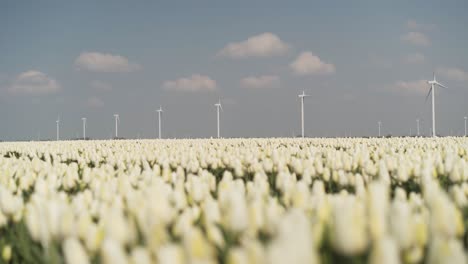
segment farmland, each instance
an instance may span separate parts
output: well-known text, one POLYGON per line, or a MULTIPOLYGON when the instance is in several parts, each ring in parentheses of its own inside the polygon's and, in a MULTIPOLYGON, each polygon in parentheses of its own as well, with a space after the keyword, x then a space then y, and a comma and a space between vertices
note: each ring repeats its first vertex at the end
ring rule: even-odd
POLYGON ((468 234, 468 138, 445 138, 303 139, 229 139, 76 141, 0 143, 0 240, 1 262, 20 263, 345 263, 467 263, 468 234))

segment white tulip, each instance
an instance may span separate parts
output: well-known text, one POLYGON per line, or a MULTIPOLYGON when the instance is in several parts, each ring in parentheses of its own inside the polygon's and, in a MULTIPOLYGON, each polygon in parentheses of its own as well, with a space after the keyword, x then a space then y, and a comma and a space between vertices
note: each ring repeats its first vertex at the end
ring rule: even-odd
POLYGON ((15 214, 23 208, 23 201, 21 197, 14 196, 8 189, 0 185, 0 210, 1 208, 3 214, 7 216, 11 216, 15 214))
POLYGON ((408 203, 396 200, 394 200, 392 206, 390 215, 391 231, 397 242, 398 246, 402 249, 406 249, 410 247, 413 240, 411 227, 411 211, 408 203))
POLYGON ((163 264, 179 264, 186 263, 183 252, 183 250, 179 245, 171 244, 166 244, 168 245, 164 245, 157 249, 157 254, 156 254, 158 262, 158 263, 163 264))
POLYGON ((382 238, 387 232, 387 222, 388 200, 388 194, 387 187, 384 183, 380 182, 372 182, 369 187, 368 199, 367 203, 369 212, 369 225, 371 237, 375 240, 382 238))
POLYGON ((462 244, 458 240, 452 239, 448 239, 439 237, 435 237, 431 242, 428 251, 428 259, 427 263, 432 264, 445 263, 462 264, 466 264, 468 260, 462 244))
POLYGON ((240 192, 232 190, 226 196, 225 202, 223 203, 221 208, 222 214, 223 223, 225 224, 227 228, 234 232, 240 232, 247 228, 248 224, 248 213, 244 195, 240 192))
POLYGON ((102 262, 105 264, 124 264, 128 263, 128 261, 127 256, 123 247, 117 242, 111 239, 105 239, 102 245, 101 254, 102 262))
POLYGON ((333 207, 332 229, 331 236, 332 244, 335 249, 342 254, 352 256, 362 253, 366 248, 368 244, 368 241, 366 229, 366 221, 364 208, 363 204, 355 199, 354 197, 346 195, 341 195, 334 200, 333 207))
POLYGON ((150 253, 145 248, 141 247, 137 247, 132 249, 130 257, 130 263, 135 264, 151 264, 152 262, 150 253))
POLYGON ((315 251, 311 234, 310 225, 308 220, 304 213, 297 209, 294 209, 289 212, 283 217, 279 226, 278 234, 271 244, 268 249, 268 263, 299 263, 297 264, 305 263, 317 263, 318 259, 315 251))
POLYGON ((206 239, 201 231, 197 228, 193 228, 184 235, 183 242, 186 254, 189 258, 195 261, 213 261, 215 256, 215 252, 213 247, 206 239))
POLYGON ((370 264, 397 264, 401 263, 400 259, 399 252, 397 245, 394 240, 389 237, 382 237, 374 243, 370 254, 369 261, 370 264))
POLYGON ((245 249, 241 248, 231 248, 228 253, 227 260, 227 264, 247 264, 251 263, 249 261, 248 255, 245 249))
POLYGON ((90 263, 89 258, 85 250, 79 241, 75 238, 67 238, 63 243, 63 253, 65 258, 65 262, 68 264, 83 264, 90 263))

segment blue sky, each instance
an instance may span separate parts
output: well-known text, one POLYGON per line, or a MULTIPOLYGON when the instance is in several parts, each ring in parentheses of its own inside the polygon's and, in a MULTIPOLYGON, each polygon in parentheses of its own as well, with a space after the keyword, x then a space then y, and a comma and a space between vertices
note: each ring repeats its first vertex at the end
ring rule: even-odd
POLYGON ((403 135, 416 131, 416 118, 421 119, 421 132, 430 133, 430 102, 424 102, 428 87, 424 82, 436 71, 439 80, 451 89, 436 92, 437 129, 440 134, 462 134, 464 116, 468 115, 468 60, 467 1, 411 1, 235 1, 1 1, 0 7, 0 139, 9 140, 40 138, 55 138, 55 120, 60 114, 62 138, 81 136, 81 117, 88 118, 87 135, 94 138, 109 138, 113 133, 113 114, 118 113, 122 119, 118 134, 125 137, 154 137, 156 129, 156 110, 161 104, 165 111, 163 118, 163 134, 167 137, 208 137, 216 135, 216 109, 213 104, 221 97, 224 111, 221 115, 222 134, 227 137, 251 137, 288 136, 300 133, 299 93, 304 89, 310 96, 305 103, 306 135, 313 136, 376 135, 378 121, 382 120, 384 133, 403 135))

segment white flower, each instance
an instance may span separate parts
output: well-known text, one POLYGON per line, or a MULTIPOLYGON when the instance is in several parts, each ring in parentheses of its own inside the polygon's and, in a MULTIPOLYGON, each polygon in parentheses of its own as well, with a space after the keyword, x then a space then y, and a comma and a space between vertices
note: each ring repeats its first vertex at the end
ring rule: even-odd
POLYGON ((227 260, 227 264, 250 264, 247 253, 245 249, 236 247, 237 248, 231 248, 228 253, 227 260))
POLYGON ((87 249, 91 252, 96 252, 100 247, 104 238, 104 231, 102 228, 98 227, 94 224, 90 223, 84 232, 86 232, 85 236, 84 237, 84 241, 87 249))
POLYGON ((152 262, 150 254, 145 248, 139 246, 132 249, 130 259, 130 263, 135 264, 151 264, 152 262))
POLYGON ((102 262, 105 264, 124 264, 128 263, 127 255, 126 254, 123 247, 117 242, 111 239, 105 239, 102 245, 101 254, 102 262))
POLYGON ((332 244, 335 249, 342 254, 352 256, 362 253, 366 248, 368 244, 368 241, 366 229, 366 222, 364 206, 352 196, 341 195, 333 202, 333 212, 331 236, 332 244))
POLYGON ((134 240, 134 227, 132 223, 128 220, 126 218, 118 209, 112 208, 108 214, 104 222, 106 236, 119 243, 122 245, 129 243, 134 240))
POLYGON ((313 243, 312 234, 310 227, 310 223, 304 213, 297 209, 292 209, 292 211, 288 212, 282 219, 279 225, 278 234, 276 238, 272 242, 268 249, 268 263, 276 264, 277 263, 295 263, 299 264, 318 263, 318 260, 313 243))
POLYGON ((408 203, 400 201, 394 200, 391 211, 390 216, 391 214, 391 231, 397 242, 398 246, 402 249, 406 249, 410 247, 413 240, 411 227, 411 213, 410 208, 408 203))
POLYGON ((215 252, 213 247, 206 239, 201 231, 197 228, 193 228, 186 233, 184 237, 184 241, 183 241, 186 254, 189 258, 195 261, 210 261, 214 260, 215 256, 215 252))
POLYGON ((202 207, 203 216, 204 224, 207 225, 213 223, 217 223, 220 221, 221 217, 220 210, 218 204, 215 199, 209 198, 203 202, 202 207))
POLYGON ((23 208, 23 201, 21 197, 14 196, 8 189, 0 185, 0 208, 5 215, 7 216, 11 216, 15 214, 23 208))
POLYGON ((66 264, 83 264, 90 263, 88 256, 85 250, 79 241, 75 238, 67 238, 63 243, 63 251, 65 259, 66 264))
POLYGON ((168 245, 164 245, 157 249, 157 254, 156 254, 158 262, 158 263, 163 264, 181 264, 186 263, 183 252, 182 248, 178 245, 174 244, 166 244, 168 245))
POLYGON ((369 227, 371 236, 374 240, 378 240, 386 234, 387 230, 387 222, 388 200, 388 194, 387 187, 384 183, 380 182, 374 182, 369 185, 368 200, 369 227))
POLYGON ((436 236, 431 242, 428 251, 428 259, 427 263, 432 264, 445 263, 462 264, 466 264, 468 260, 462 244, 458 240, 452 239, 448 239, 436 236))
POLYGON ((369 264, 397 264, 401 263, 400 259, 399 252, 397 245, 394 240, 389 237, 383 237, 375 242, 372 248, 369 259, 369 264))
POLYGON ((236 190, 233 190, 226 194, 226 198, 221 208, 223 222, 227 228, 234 232, 240 232, 247 228, 248 224, 248 212, 246 203, 244 195, 240 192, 236 190))

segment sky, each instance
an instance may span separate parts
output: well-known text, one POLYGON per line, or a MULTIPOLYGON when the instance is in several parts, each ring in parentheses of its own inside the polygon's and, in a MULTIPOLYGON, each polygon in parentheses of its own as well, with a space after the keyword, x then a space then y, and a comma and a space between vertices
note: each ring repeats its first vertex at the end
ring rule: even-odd
POLYGON ((288 137, 300 134, 300 102, 298 95, 304 90, 309 96, 305 101, 305 134, 310 137, 375 136, 378 130, 378 121, 382 121, 382 134, 405 135, 416 133, 416 119, 420 120, 421 134, 429 134, 431 125, 431 102, 425 100, 429 87, 427 83, 435 71, 438 80, 450 89, 436 89, 436 107, 437 133, 441 135, 462 135, 464 131, 464 116, 468 116, 468 15, 468 0, 441 1, 426 0, 384 1, 251 1, 130 1, 126 0, 102 1, 21 1, 0 1, 0 140, 17 140, 56 139, 56 120, 60 116, 60 137, 64 139, 82 137, 82 116, 87 118, 86 136, 97 139, 105 139, 114 136, 114 114, 120 115, 119 136, 127 138, 153 138, 157 136, 157 108, 163 108, 162 125, 163 138, 207 138, 216 136, 216 103, 220 98, 223 108, 221 115, 221 133, 223 137, 288 137))

